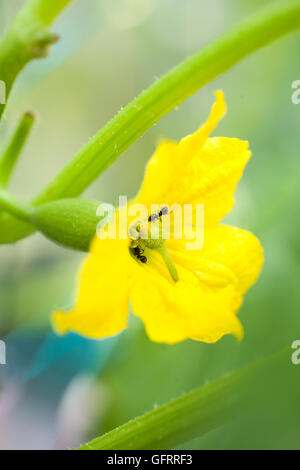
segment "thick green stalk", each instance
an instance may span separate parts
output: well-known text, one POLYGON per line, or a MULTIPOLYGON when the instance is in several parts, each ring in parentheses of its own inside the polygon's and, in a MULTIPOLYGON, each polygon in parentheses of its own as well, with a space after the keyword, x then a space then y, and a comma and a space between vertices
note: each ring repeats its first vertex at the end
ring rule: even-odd
POLYGON ((142 93, 127 106, 94 137, 40 195, 35 202, 39 202, 60 197, 74 197, 80 194, 122 153, 140 136, 161 118, 194 93, 200 88, 231 67, 250 53, 291 31, 300 28, 300 1, 289 2, 285 1, 271 7, 235 28, 173 69, 142 93))
MULTIPOLYGON (((209 82, 257 49, 300 27, 300 1, 286 1, 275 4, 241 24, 176 67, 158 80, 128 105, 95 136, 48 186, 33 201, 35 205, 61 198, 78 196, 123 152, 140 136, 164 115, 209 82)), ((8 216, 1 223, 0 243, 13 242, 28 235, 34 231, 33 227, 24 226, 19 222, 8 216)))
POLYGON ((8 183, 16 163, 25 144, 31 130, 32 126, 34 122, 34 117, 32 113, 25 113, 21 119, 19 124, 12 136, 8 145, 0 157, 0 186, 5 187, 8 183))
MULTIPOLYGON (((51 33, 49 29, 51 24, 71 0, 28 0, 18 14, 0 45, 0 80, 5 84, 6 92, 6 102, 14 82, 18 75, 28 62, 36 58, 46 57, 49 46, 57 40, 57 36, 51 33)), ((0 107, 0 118, 2 115, 6 106, 1 100, 0 107)))
POLYGON ((270 384, 272 390, 272 380, 281 380, 285 380, 285 374, 292 375, 294 381, 298 383, 298 375, 290 360, 290 347, 280 352, 257 361, 215 381, 194 390, 127 423, 82 446, 79 450, 140 450, 171 449, 194 438, 199 437, 239 416, 244 412, 248 410, 251 403, 255 403, 262 394, 266 384, 270 384), (277 374, 279 365, 282 372, 280 379, 277 374))

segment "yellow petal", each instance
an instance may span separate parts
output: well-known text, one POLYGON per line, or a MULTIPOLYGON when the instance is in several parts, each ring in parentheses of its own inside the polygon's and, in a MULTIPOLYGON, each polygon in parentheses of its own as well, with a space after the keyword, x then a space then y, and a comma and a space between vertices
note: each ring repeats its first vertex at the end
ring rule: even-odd
POLYGON ((198 251, 186 251, 184 240, 170 240, 168 243, 168 248, 174 260, 193 270, 197 270, 207 278, 207 283, 212 286, 220 284, 222 279, 230 279, 231 275, 233 283, 235 276, 237 288, 242 295, 255 282, 260 273, 263 263, 263 249, 259 241, 251 232, 234 227, 225 225, 219 225, 214 228, 206 229, 204 235, 204 245, 202 249, 198 251))
POLYGON ((154 154, 148 163, 143 184, 137 197, 137 200, 147 205, 148 203, 152 204, 166 202, 165 198, 172 180, 190 161, 202 147, 210 134, 224 115, 226 111, 226 107, 223 92, 219 90, 215 93, 216 101, 213 105, 208 119, 194 134, 186 136, 179 143, 171 141, 165 140, 159 145, 154 154), (163 185, 156 184, 161 182, 163 185))
POLYGON ((158 272, 154 273, 150 270, 144 270, 142 275, 137 275, 131 290, 130 299, 134 313, 143 320, 148 335, 152 341, 163 343, 173 344, 189 338, 209 343, 215 342, 226 334, 235 334, 240 340, 243 335, 243 329, 238 319, 233 312, 236 301, 236 292, 233 286, 229 284, 225 287, 216 292, 201 284, 195 275, 181 267, 177 266, 180 281, 176 283, 172 282, 158 272))
POLYGON ((174 204, 204 204, 204 217, 206 226, 211 226, 219 223, 222 219, 231 209, 234 203, 233 195, 237 184, 242 175, 245 166, 251 154, 248 148, 248 142, 232 138, 208 138, 209 133, 213 130, 219 120, 225 112, 225 105, 222 92, 217 92, 217 99, 207 123, 194 134, 183 139, 178 143, 166 141, 159 145, 147 166, 144 182, 137 197, 137 202, 145 203, 148 207, 152 204, 166 204, 170 206, 174 204))
POLYGON ((180 141, 180 151, 186 153, 186 158, 185 163, 192 156, 196 154, 201 148, 211 133, 217 126, 220 120, 222 119, 226 112, 226 105, 224 96, 223 91, 219 90, 215 93, 216 101, 213 105, 209 116, 207 121, 193 134, 187 136, 180 141))
POLYGON ((101 338, 115 334, 126 328, 128 313, 129 287, 128 260, 129 255, 128 250, 128 244, 127 240, 99 240, 96 236, 93 243, 93 253, 88 256, 83 265, 83 268, 79 278, 79 284, 77 300, 74 310, 68 313, 58 311, 54 313, 53 318, 54 327, 58 333, 63 334, 70 330, 92 338, 101 338))

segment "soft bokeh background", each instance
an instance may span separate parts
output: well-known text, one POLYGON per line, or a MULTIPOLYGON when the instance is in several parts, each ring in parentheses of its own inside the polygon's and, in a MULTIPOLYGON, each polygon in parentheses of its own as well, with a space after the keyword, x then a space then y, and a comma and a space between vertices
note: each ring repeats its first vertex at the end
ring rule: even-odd
MULTIPOLYGON (((161 136, 177 139, 196 129, 206 117, 213 100, 213 91, 222 87, 228 101, 228 114, 215 133, 249 140, 253 156, 238 187, 235 207, 226 221, 255 232, 264 245, 266 262, 260 279, 246 296, 240 315, 245 328, 245 338, 240 345, 231 337, 226 337, 214 346, 189 341, 173 346, 153 344, 147 338, 139 320, 131 316, 129 328, 117 337, 98 342, 86 340, 75 335, 58 338, 51 332, 49 320, 52 307, 68 305, 72 296, 76 270, 82 258, 81 254, 58 247, 37 234, 15 245, 0 247, 0 337, 7 343, 7 366, 0 366, 0 449, 50 449, 72 447, 193 388, 269 353, 274 352, 300 338, 299 315, 300 240, 299 233, 300 168, 299 149, 300 106, 291 103, 291 83, 300 77, 299 34, 293 34, 254 54, 190 98, 151 129, 108 169, 85 194, 112 203, 121 195, 133 196, 141 183, 145 164, 161 136)), ((28 199, 35 195, 112 116, 138 93, 173 66, 250 14, 273 2, 264 0, 212 0, 208 2, 192 0, 77 0, 56 23, 54 30, 61 35, 61 42, 54 47, 48 59, 30 64, 19 79, 10 100, 0 132, 0 144, 4 145, 22 113, 30 109, 37 114, 37 123, 13 178, 11 188, 19 196, 28 199)), ((184 448, 300 448, 300 401, 289 393, 294 384, 287 383, 283 390, 266 397, 272 406, 262 406, 259 417, 250 407, 246 415, 200 439, 185 444, 184 448)), ((0 0, 0 31, 1 37, 23 1, 0 0)), ((294 366, 294 378, 299 379, 300 367, 294 366)), ((278 377, 285 371, 278 367, 278 377)))

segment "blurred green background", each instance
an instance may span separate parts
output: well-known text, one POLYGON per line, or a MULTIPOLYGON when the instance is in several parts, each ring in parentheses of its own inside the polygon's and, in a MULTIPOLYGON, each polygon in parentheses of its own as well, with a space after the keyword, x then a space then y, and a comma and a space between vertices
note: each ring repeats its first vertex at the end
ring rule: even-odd
MULTIPOLYGON (((52 307, 68 305, 72 295, 76 270, 83 255, 58 247, 37 234, 13 246, 0 246, 0 335, 7 343, 7 366, 0 366, 0 448, 58 448, 73 447, 193 388, 285 346, 300 338, 299 317, 300 240, 299 235, 300 166, 299 147, 300 105, 291 104, 292 82, 300 78, 299 33, 281 39, 251 56, 203 89, 161 120, 109 168, 85 194, 107 202, 115 202, 120 194, 133 197, 141 182, 145 165, 161 136, 178 139, 196 129, 207 117, 216 88, 224 89, 229 112, 214 134, 249 140, 253 155, 237 190, 235 207, 226 222, 254 231, 265 248, 265 265, 260 279, 246 296, 240 314, 246 336, 240 345, 233 337, 225 337, 215 345, 187 341, 174 346, 158 345, 149 341, 139 320, 131 316, 128 329, 116 338, 96 342, 69 335, 65 338, 56 338, 50 328, 49 320, 52 307)), ((37 123, 14 175, 11 188, 17 195, 27 200, 34 196, 115 113, 166 71, 249 15, 274 2, 265 0, 185 0, 77 0, 61 17, 53 29, 62 37, 48 59, 30 64, 19 78, 12 94, 0 132, 0 145, 4 146, 23 111, 32 110, 37 116, 37 123)), ((300 448, 300 401, 294 387, 300 377, 300 366, 294 368, 292 380, 270 397, 267 392, 260 412, 250 404, 247 414, 200 439, 184 444, 184 448, 300 448)), ((0 31, 1 37, 23 1, 0 0, 0 31)), ((284 376, 284 364, 277 368, 278 377, 284 376)))

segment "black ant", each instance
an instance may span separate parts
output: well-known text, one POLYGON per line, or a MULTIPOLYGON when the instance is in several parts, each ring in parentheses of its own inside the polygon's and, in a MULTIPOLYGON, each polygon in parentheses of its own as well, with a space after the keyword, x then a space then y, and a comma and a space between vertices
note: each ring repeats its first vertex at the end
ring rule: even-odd
MULTIPOLYGON (((144 253, 144 249, 139 246, 140 245, 134 246, 132 243, 131 248, 132 252, 135 257, 144 264, 147 263, 147 257, 142 253, 144 253)), ((151 214, 148 218, 148 222, 152 222, 159 219, 164 215, 168 214, 169 210, 168 207, 165 206, 161 208, 161 210, 157 213, 151 214)), ((137 226, 137 231, 140 231, 137 226)), ((134 244, 137 243, 135 240, 134 244)))
POLYGON ((168 214, 168 207, 164 206, 165 207, 162 207, 158 214, 156 213, 152 214, 148 217, 148 221, 151 222, 152 222, 160 218, 164 215, 168 214))
POLYGON ((143 249, 138 246, 137 246, 133 248, 133 252, 134 254, 142 263, 146 263, 147 261, 147 257, 143 255, 144 251, 144 249, 143 249))

